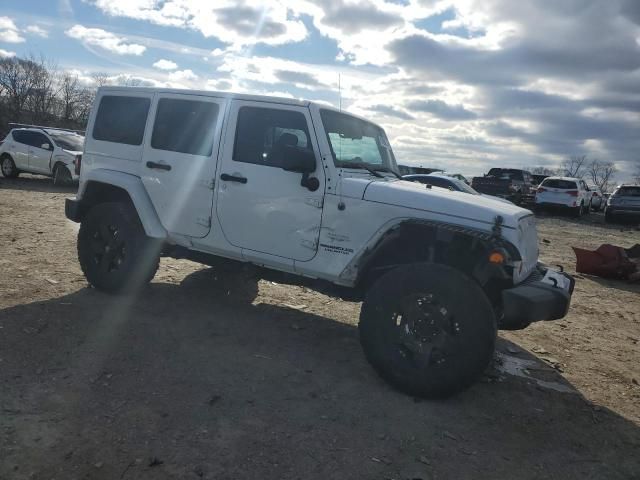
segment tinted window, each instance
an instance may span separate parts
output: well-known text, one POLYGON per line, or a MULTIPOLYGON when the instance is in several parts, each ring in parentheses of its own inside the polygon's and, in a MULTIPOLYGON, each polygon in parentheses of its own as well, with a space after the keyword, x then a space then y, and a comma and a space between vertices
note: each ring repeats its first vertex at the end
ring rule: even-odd
POLYGON ((545 179, 541 185, 542 186, 550 188, 567 189, 577 189, 577 184, 573 181, 564 180, 556 179, 545 179))
POLYGON ((195 155, 210 156, 212 151, 215 129, 219 109, 216 103, 176 99, 161 99, 158 104, 151 142, 151 146, 155 149, 171 151, 195 155))
POLYGON ((18 131, 13 131, 12 134, 14 141, 25 144, 27 143, 27 139, 25 134, 26 132, 25 131, 17 130, 18 131))
POLYGON ((48 144, 50 149, 52 145, 48 138, 43 134, 39 132, 29 132, 29 137, 28 144, 37 148, 41 148, 43 144, 48 144))
POLYGON ((617 196, 629 196, 640 197, 640 187, 630 186, 624 186, 626 187, 621 187, 616 191, 614 195, 617 196))
POLYGON ((252 107, 243 107, 239 109, 233 156, 234 161, 270 166, 280 167, 280 157, 279 150, 285 146, 307 150, 311 149, 306 119, 302 113, 284 110, 252 107))
POLYGON ((488 172, 488 176, 495 177, 506 180, 517 180, 521 181, 524 179, 523 172, 524 171, 508 169, 493 168, 488 172))
POLYGON ((93 130, 93 138, 98 140, 131 145, 141 145, 142 143, 150 102, 148 98, 122 96, 105 96, 101 99, 93 130))

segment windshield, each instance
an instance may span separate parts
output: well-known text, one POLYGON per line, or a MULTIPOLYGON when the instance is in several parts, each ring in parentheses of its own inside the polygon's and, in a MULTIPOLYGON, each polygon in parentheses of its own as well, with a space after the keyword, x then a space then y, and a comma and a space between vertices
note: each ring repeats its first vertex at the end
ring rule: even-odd
POLYGON ((389 170, 397 172, 398 168, 390 145, 383 129, 374 124, 356 118, 346 114, 328 110, 321 110, 321 118, 331 147, 334 163, 337 167, 350 168, 363 168, 368 167, 374 170, 389 170))
POLYGON ((454 183, 459 187, 460 191, 471 194, 479 195, 479 192, 474 189, 463 181, 458 180, 454 183))
POLYGON ((84 143, 84 137, 80 135, 72 133, 54 132, 56 133, 47 132, 56 144, 58 146, 63 149, 73 151, 82 151, 84 143))

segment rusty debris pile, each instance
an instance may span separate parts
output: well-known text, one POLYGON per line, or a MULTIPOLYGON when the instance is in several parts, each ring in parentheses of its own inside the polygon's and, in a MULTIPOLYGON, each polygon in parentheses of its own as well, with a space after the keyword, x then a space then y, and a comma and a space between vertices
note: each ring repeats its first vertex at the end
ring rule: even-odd
POLYGON ((575 253, 577 261, 576 270, 578 273, 582 273, 610 279, 620 279, 632 282, 640 281, 640 244, 637 244, 630 248, 626 249, 621 247, 608 244, 604 244, 593 251, 572 247, 575 253))

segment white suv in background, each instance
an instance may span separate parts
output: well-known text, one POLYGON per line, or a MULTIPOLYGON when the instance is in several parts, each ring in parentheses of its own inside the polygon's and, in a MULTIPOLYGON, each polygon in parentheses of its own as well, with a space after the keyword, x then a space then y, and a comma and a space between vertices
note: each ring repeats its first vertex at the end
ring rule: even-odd
POLYGON ((0 170, 5 178, 14 178, 23 172, 51 176, 55 185, 61 185, 68 184, 78 179, 76 172, 76 165, 80 160, 84 144, 84 136, 68 130, 42 127, 13 128, 0 145, 0 170))
POLYGON ((538 187, 535 198, 535 206, 537 210, 548 208, 565 209, 569 209, 574 215, 579 217, 591 211, 592 192, 583 180, 577 178, 567 177, 546 177, 538 187))

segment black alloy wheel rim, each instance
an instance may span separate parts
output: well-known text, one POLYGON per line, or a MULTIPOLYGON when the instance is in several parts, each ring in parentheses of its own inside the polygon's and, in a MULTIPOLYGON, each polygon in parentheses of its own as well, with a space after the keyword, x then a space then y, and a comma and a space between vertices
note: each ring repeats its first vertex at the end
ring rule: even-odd
POLYGON ((416 293, 402 298, 399 303, 397 311, 393 315, 396 336, 397 358, 402 362, 416 368, 426 368, 444 364, 455 349, 451 347, 461 332, 461 328, 453 313, 433 293, 416 293))
POLYGON ((119 269, 125 261, 126 255, 126 247, 125 242, 118 227, 110 224, 101 224, 93 233, 91 237, 91 245, 92 259, 102 273, 110 273, 119 269))

